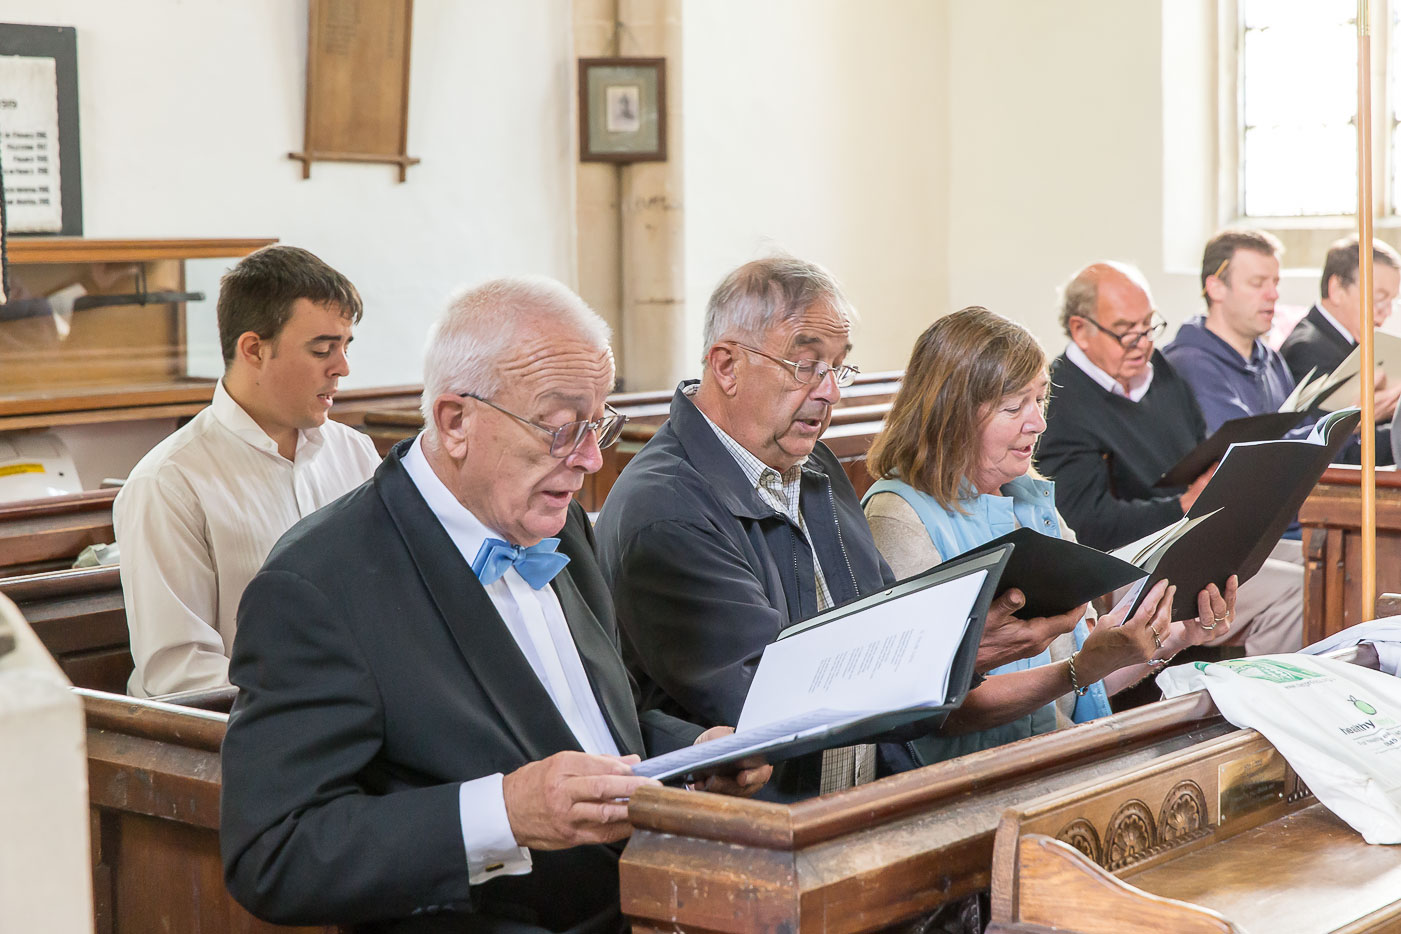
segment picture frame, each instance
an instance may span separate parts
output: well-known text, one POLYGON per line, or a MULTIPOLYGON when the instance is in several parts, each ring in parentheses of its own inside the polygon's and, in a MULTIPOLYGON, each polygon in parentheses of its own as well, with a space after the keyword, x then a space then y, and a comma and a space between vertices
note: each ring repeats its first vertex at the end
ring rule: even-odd
POLYGON ((580 161, 622 163, 667 161, 665 58, 610 57, 606 58, 582 58, 578 60, 580 161))
MULTIPOLYGON (((10 218, 9 234, 81 236, 83 232, 78 93, 76 28, 0 23, 0 56, 53 60, 56 80, 57 112, 57 153, 61 222, 61 229, 27 229, 13 214, 10 218)), ((8 178, 10 195, 16 196, 25 180, 13 172, 8 178)), ((17 105, 0 92, 0 110, 17 105)))

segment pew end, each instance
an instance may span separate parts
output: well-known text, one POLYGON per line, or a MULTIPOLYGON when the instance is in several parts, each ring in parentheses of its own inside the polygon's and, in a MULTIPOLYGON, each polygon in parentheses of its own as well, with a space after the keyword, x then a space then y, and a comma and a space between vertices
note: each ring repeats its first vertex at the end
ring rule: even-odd
POLYGON ((1401 848, 1369 845, 1318 801, 1274 747, 1254 730, 1243 730, 1199 744, 1103 782, 1052 793, 1009 808, 999 823, 994 845, 992 884, 993 931, 1006 933, 1045 930, 1099 934, 1165 931, 1210 934, 1257 931, 1305 934, 1401 930, 1401 848))

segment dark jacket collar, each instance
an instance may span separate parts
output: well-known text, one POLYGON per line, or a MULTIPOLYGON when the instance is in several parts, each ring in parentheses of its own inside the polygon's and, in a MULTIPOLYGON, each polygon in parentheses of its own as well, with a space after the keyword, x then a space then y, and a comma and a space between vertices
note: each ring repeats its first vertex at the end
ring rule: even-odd
MULTIPOLYGON (((685 390, 699 382, 695 380, 686 380, 679 384, 672 400, 669 423, 690 464, 710 483, 718 500, 735 516, 756 519, 774 515, 775 510, 765 502, 685 390)), ((810 480, 827 478, 827 473, 819 458, 810 455, 803 467, 805 492, 810 480)))
POLYGON ((1306 315, 1304 320, 1309 322, 1325 339, 1339 347, 1350 352, 1358 343, 1349 336, 1345 335, 1325 317, 1320 305, 1315 304, 1306 315))
MULTIPOLYGON (((431 599, 458 646, 465 661, 495 706, 498 714, 532 761, 562 750, 579 750, 578 742, 531 667, 482 586, 428 506, 400 461, 413 439, 397 443, 377 470, 373 483, 418 571, 431 599)), ((643 754, 643 745, 628 678, 616 648, 574 581, 568 566, 552 581, 595 696, 621 752, 643 754)), ((581 509, 571 506, 570 517, 561 535, 560 551, 570 555, 571 563, 596 561, 580 523, 587 523, 581 509)))

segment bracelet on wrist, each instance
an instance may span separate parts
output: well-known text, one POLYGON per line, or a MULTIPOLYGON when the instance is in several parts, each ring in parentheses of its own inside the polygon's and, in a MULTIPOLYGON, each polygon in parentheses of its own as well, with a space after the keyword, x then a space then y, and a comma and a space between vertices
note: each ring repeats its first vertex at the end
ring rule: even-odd
POLYGON ((1076 697, 1084 696, 1088 690, 1089 685, 1081 686, 1078 681, 1075 664, 1075 659, 1078 654, 1078 650, 1068 658, 1069 677, 1071 686, 1076 697))

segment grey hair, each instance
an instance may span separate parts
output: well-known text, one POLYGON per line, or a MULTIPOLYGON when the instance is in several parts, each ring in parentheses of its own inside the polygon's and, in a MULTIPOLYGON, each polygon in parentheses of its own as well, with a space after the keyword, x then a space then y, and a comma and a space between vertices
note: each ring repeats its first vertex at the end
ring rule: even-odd
POLYGON ((523 331, 530 325, 546 324, 553 330, 576 330, 602 350, 610 348, 611 328, 579 296, 557 281, 541 276, 498 278, 455 294, 429 332, 425 353, 421 409, 428 437, 437 437, 432 413, 435 400, 444 393, 470 393, 491 399, 504 387, 499 364, 506 353, 518 345, 523 331))
POLYGON ((1087 267, 1076 273, 1062 288, 1061 308, 1059 322, 1065 334, 1070 337, 1069 321, 1073 316, 1098 321, 1096 316, 1099 286, 1102 276, 1102 268, 1107 267, 1116 271, 1143 290, 1152 305, 1151 289, 1143 273, 1134 265, 1113 261, 1103 261, 1087 267))
POLYGON ((707 306, 703 336, 705 350, 726 339, 757 340, 776 323, 801 313, 817 304, 826 304, 849 322, 855 321, 857 314, 835 278, 821 266, 785 254, 749 262, 730 273, 712 293, 707 306))

